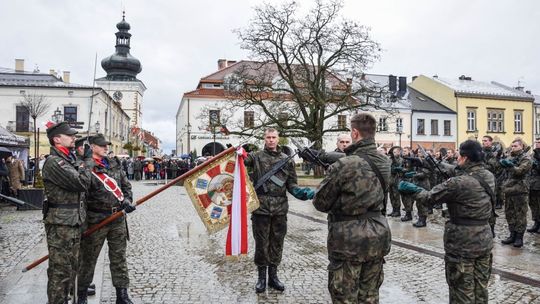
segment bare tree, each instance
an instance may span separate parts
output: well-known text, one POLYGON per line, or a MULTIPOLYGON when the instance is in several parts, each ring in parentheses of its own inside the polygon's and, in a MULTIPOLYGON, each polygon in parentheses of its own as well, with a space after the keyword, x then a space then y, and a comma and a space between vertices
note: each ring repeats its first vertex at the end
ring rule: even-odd
POLYGON ((41 116, 47 112, 51 105, 46 96, 42 94, 38 94, 34 92, 35 93, 27 94, 25 93, 21 102, 21 105, 26 108, 29 114, 33 121, 34 148, 35 163, 34 180, 35 181, 39 171, 38 160, 38 136, 37 132, 36 119, 41 116))
POLYGON ((388 100, 393 96, 388 91, 387 86, 375 85, 363 79, 364 71, 379 58, 380 46, 370 36, 370 29, 341 16, 342 2, 337 0, 315 0, 315 6, 304 16, 299 16, 298 4, 294 1, 289 1, 279 6, 272 4, 265 4, 255 8, 255 15, 246 28, 236 30, 242 49, 249 51, 252 61, 245 61, 237 64, 234 72, 226 77, 224 83, 228 104, 220 108, 221 117, 230 119, 220 123, 227 123, 232 134, 261 137, 261 131, 268 126, 276 127, 284 137, 304 137, 315 143, 317 148, 321 148, 323 136, 333 132, 343 132, 348 130, 346 126, 331 122, 340 114, 351 114, 360 110, 384 108, 390 111, 388 100), (239 111, 256 111, 252 124, 246 124, 244 120, 233 114, 239 111))

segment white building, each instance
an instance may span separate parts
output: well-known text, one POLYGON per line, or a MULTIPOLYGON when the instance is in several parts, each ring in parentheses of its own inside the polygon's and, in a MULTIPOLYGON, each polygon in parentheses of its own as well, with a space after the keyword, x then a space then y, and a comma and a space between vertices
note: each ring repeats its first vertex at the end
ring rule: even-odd
POLYGON ((112 143, 112 150, 116 153, 121 153, 122 143, 126 142, 129 134, 129 117, 122 109, 119 103, 115 101, 101 88, 69 83, 69 72, 64 72, 62 78, 54 73, 48 74, 24 71, 24 60, 17 58, 15 70, 4 69, 0 74, 0 101, 2 108, 0 115, 0 124, 10 131, 15 132, 20 135, 28 136, 31 140, 31 155, 33 156, 34 143, 32 133, 34 128, 32 119, 27 109, 21 105, 25 98, 37 99, 42 98, 49 104, 48 110, 36 119, 36 127, 39 131, 39 154, 49 154, 49 144, 46 137, 46 123, 50 121, 70 121, 73 127, 78 128, 80 134, 94 134, 98 132, 103 133, 112 143), (90 117, 90 108, 92 108, 92 114, 90 117))
POLYGON ((540 138, 540 95, 534 95, 534 115, 533 113, 534 121, 533 125, 534 127, 534 139, 539 138, 540 138))
MULTIPOLYGON (((214 131, 209 127, 212 117, 218 122, 222 122, 222 116, 231 115, 226 119, 247 127, 251 126, 260 118, 256 115, 262 115, 252 109, 247 108, 231 113, 225 113, 221 109, 232 101, 227 99, 224 86, 237 69, 242 69, 244 65, 253 63, 248 61, 229 61, 222 59, 218 61, 218 71, 200 79, 198 86, 195 90, 184 93, 176 114, 176 147, 177 155, 185 154, 194 151, 199 155, 218 153, 226 148, 227 144, 235 145, 244 144, 254 144, 261 147, 263 143, 252 137, 242 137, 234 135, 223 135, 217 127, 214 131)), ((410 124, 410 110, 406 102, 406 80, 403 76, 399 81, 401 84, 398 91, 398 79, 382 75, 366 75, 364 80, 369 82, 373 85, 388 86, 392 78, 396 97, 395 102, 383 103, 379 109, 370 109, 372 113, 379 119, 385 120, 387 125, 377 136, 376 140, 385 145, 399 144, 400 132, 402 138, 408 137, 410 128, 403 127, 410 124)), ((340 114, 325 120, 325 129, 334 128, 344 129, 348 126, 351 116, 355 112, 345 113, 340 114)), ((333 151, 336 147, 336 138, 339 133, 337 132, 323 137, 323 149, 333 151)), ((288 144, 289 148, 294 148, 293 144, 288 144)))
POLYGON ((439 150, 442 147, 455 150, 457 138, 457 114, 455 112, 414 89, 409 87, 409 93, 408 97, 412 110, 412 124, 409 125, 411 129, 409 132, 412 136, 409 142, 404 144, 404 146, 410 146, 415 150, 418 144, 427 149, 439 150))

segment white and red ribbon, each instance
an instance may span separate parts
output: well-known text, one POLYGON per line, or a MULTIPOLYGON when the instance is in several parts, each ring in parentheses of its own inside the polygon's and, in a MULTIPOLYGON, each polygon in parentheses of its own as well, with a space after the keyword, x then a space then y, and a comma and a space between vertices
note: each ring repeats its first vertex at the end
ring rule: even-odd
POLYGON ((226 256, 236 256, 248 253, 248 201, 246 187, 246 169, 244 164, 244 160, 247 156, 247 154, 243 148, 239 147, 236 152, 236 158, 234 174, 233 173, 234 180, 232 204, 229 210, 230 220, 226 244, 226 256))

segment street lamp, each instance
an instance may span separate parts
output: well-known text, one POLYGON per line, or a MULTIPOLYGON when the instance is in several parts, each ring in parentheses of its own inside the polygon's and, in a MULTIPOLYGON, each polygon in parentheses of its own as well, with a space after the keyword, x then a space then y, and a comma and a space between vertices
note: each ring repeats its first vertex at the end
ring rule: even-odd
POLYGON ((190 154, 191 152, 190 148, 190 144, 191 138, 190 140, 190 135, 192 128, 191 124, 188 121, 187 130, 187 154, 190 154))
POLYGON ((398 125, 397 128, 396 132, 399 136, 399 146, 401 147, 402 144, 401 139, 403 132, 403 127, 402 125, 398 125))
POLYGON ((99 133, 100 129, 100 125, 99 121, 96 121, 95 125, 94 123, 95 132, 98 133, 99 133))
POLYGON ((62 113, 58 106, 57 109, 53 112, 52 119, 54 122, 58 124, 59 123, 62 121, 62 113))

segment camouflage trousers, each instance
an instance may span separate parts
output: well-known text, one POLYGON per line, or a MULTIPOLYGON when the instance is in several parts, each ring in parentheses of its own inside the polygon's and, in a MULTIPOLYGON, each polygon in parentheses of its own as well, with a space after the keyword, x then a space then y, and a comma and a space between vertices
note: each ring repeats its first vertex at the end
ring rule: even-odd
POLYGON ((127 238, 127 234, 125 218, 121 217, 97 231, 93 234, 83 239, 81 243, 81 263, 80 276, 78 282, 78 290, 86 290, 92 281, 94 274, 96 262, 106 239, 109 247, 108 253, 113 286, 117 288, 129 288, 129 283, 128 268, 126 258, 127 238))
POLYGON ((251 218, 252 220, 252 228, 255 241, 255 250, 254 261, 257 266, 267 266, 271 265, 278 266, 280 263, 282 258, 283 246, 285 237, 287 230, 287 215, 265 215, 253 214, 251 218))
POLYGON ((491 273, 492 267, 492 256, 491 254, 471 259, 445 254, 445 264, 446 280, 449 287, 449 303, 488 303, 488 291, 487 287, 491 273))
POLYGON ((532 219, 536 221, 540 221, 540 190, 530 190, 529 197, 529 206, 531 210, 532 218, 532 219))
POLYGON ((49 265, 47 271, 48 278, 47 289, 48 303, 53 304, 63 304, 65 299, 67 299, 69 290, 71 286, 78 268, 78 263, 81 233, 80 227, 76 226, 45 224, 45 228, 49 255, 49 265))
POLYGON ((526 228, 527 222, 528 200, 528 194, 510 195, 506 194, 504 195, 505 209, 505 216, 509 227, 509 231, 513 231, 519 233, 524 233, 526 228))
POLYGON ((333 303, 342 303, 346 304, 353 303, 379 303, 379 289, 383 282, 384 278, 384 274, 383 270, 384 258, 374 260, 365 262, 341 261, 331 259, 328 268, 328 287, 331 297, 333 303))
POLYGON ((397 185, 396 183, 392 183, 389 189, 389 195, 391 204, 393 211, 398 211, 399 213, 401 206, 401 196, 398 190, 397 185))
MULTIPOLYGON (((416 205, 418 212, 418 216, 427 216, 428 214, 428 201, 426 200, 416 200, 416 205)), ((411 195, 404 195, 402 198, 405 210, 405 211, 410 212, 414 211, 413 210, 413 205, 415 201, 412 197, 411 195)))

